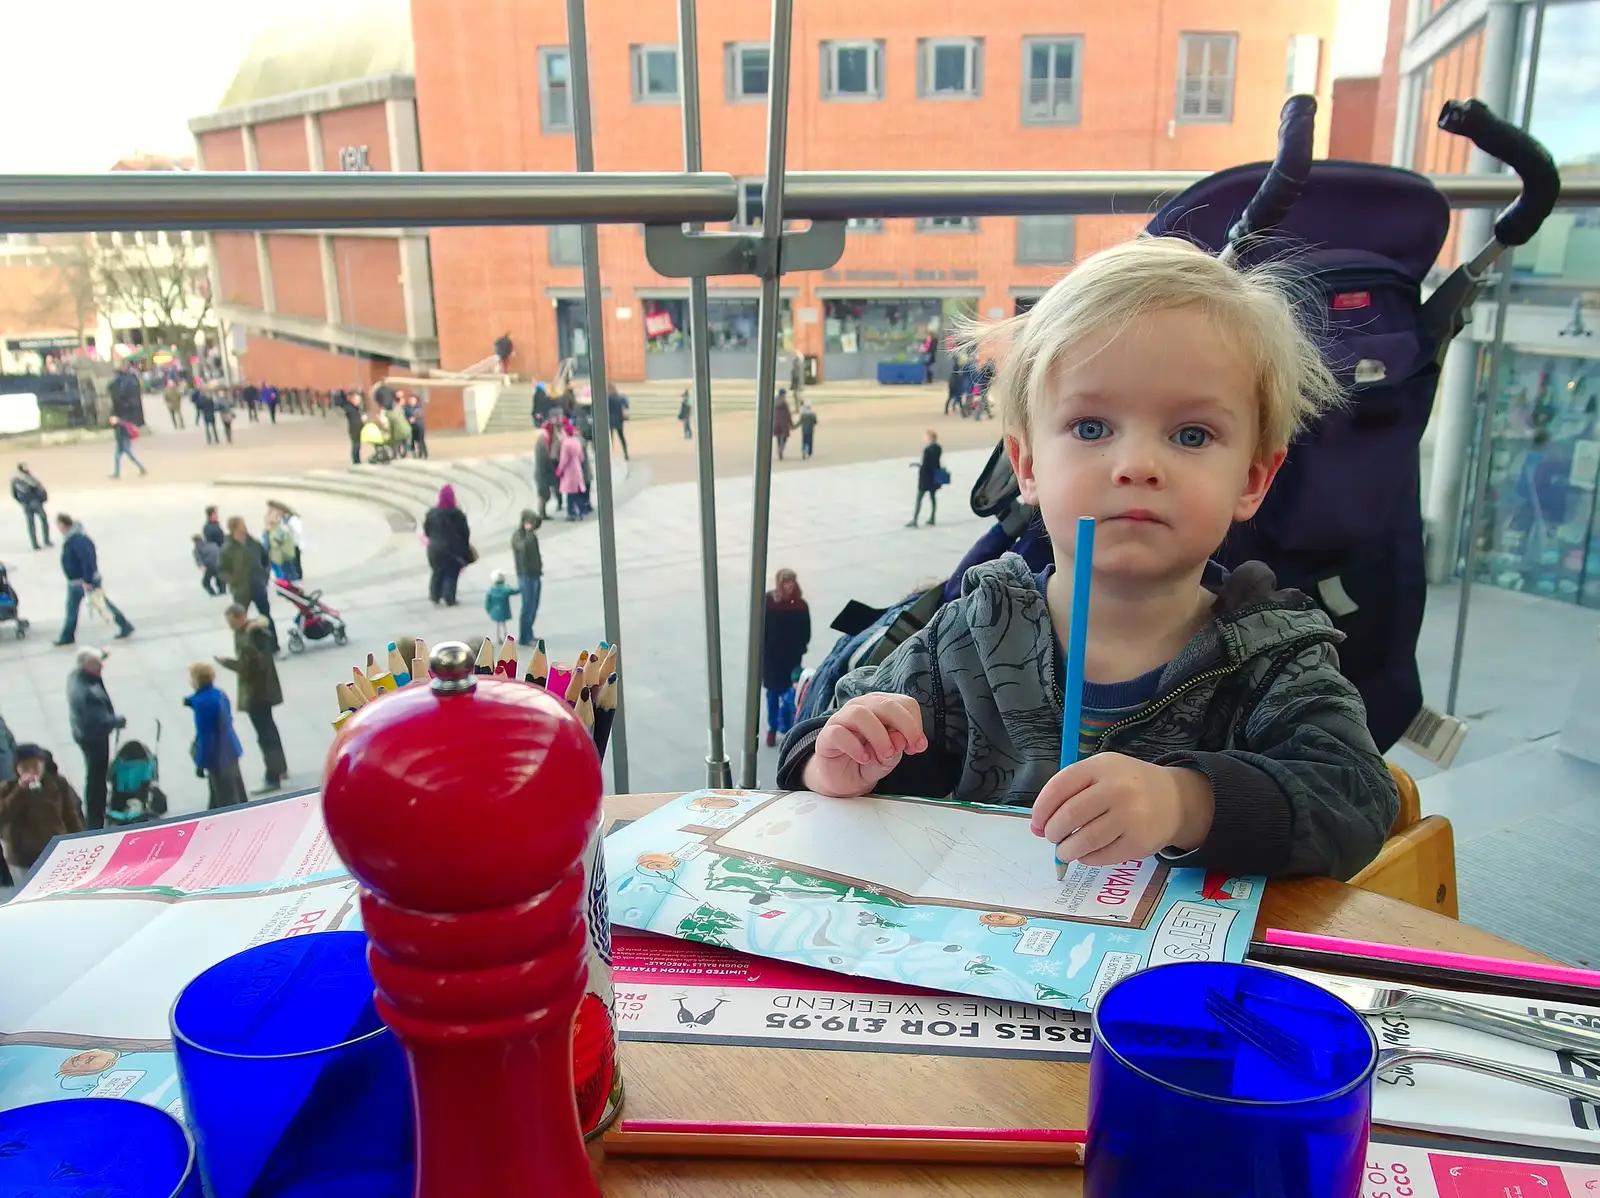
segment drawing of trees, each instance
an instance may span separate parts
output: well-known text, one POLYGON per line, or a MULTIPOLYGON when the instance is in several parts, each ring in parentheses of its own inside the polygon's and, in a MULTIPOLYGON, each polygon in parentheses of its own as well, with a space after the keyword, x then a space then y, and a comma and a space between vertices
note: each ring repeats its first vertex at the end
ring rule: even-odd
POLYGON ((725 934, 740 926, 740 919, 730 912, 707 904, 702 904, 681 920, 677 927, 678 933, 686 939, 717 947, 734 948, 725 934))
POLYGON ((909 905, 891 897, 842 882, 817 877, 768 861, 713 855, 709 862, 706 890, 824 898, 831 897, 840 902, 866 904, 883 907, 904 908, 909 905))

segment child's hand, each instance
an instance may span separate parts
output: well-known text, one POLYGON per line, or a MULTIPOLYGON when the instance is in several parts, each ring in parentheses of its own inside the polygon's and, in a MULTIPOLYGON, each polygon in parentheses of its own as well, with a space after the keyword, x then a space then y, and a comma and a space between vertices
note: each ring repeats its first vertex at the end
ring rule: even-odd
POLYGON ((928 749, 920 705, 911 697, 895 693, 871 693, 850 700, 830 717, 815 742, 813 755, 803 771, 803 782, 808 790, 833 797, 853 797, 866 794, 898 765, 905 753, 920 753, 928 749))
POLYGON ((1143 858, 1169 847, 1190 851, 1200 846, 1209 833, 1214 810, 1210 782, 1204 774, 1188 768, 1156 766, 1118 753, 1099 753, 1061 770, 1043 786, 1033 806, 1032 831, 1057 844, 1057 858, 1063 862, 1079 861, 1088 866, 1100 867, 1143 858))

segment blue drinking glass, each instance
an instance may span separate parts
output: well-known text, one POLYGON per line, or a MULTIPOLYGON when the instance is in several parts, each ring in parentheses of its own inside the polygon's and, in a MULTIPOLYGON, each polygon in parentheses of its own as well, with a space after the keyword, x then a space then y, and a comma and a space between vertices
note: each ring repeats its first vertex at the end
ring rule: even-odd
POLYGON ((1340 999, 1298 978, 1250 965, 1207 962, 1163 966, 1131 975, 1108 990, 1094 1011, 1084 1194, 1094 1198, 1360 1198, 1378 1045, 1367 1023, 1340 999))
POLYGON ((77 1098, 41 1103, 0 1112, 0 1198, 202 1198, 194 1146, 181 1124, 160 1108, 125 1099, 77 1098))
POLYGON ((413 1107, 406 1059, 398 1041, 376 1013, 363 931, 342 931, 292 937, 247 949, 206 970, 185 987, 172 1009, 171 1026, 188 1122, 194 1133, 206 1194, 215 1198, 411 1198, 414 1161, 413 1107))

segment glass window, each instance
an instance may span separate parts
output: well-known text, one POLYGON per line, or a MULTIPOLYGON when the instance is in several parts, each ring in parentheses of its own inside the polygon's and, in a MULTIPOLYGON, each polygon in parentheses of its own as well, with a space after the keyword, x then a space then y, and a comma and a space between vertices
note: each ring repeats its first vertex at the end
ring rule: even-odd
POLYGON ((879 41, 832 41, 823 43, 822 64, 822 94, 825 99, 881 99, 884 93, 883 76, 883 43, 879 41))
POLYGON ((1020 264, 1059 265, 1070 263, 1074 253, 1074 218, 1069 215, 1051 215, 1047 216, 1018 217, 1017 223, 1016 263, 1020 264))
POLYGON ((766 43, 746 43, 742 44, 730 44, 727 48, 726 74, 727 80, 727 99, 734 101, 765 98, 769 90, 770 48, 766 43))
POLYGON ((824 346, 827 353, 867 354, 885 358, 920 355, 928 336, 938 337, 944 324, 944 301, 932 298, 892 300, 853 299, 844 298, 823 300, 824 346))
POLYGON ((677 49, 673 46, 633 46, 632 51, 633 98, 636 103, 669 103, 678 100, 678 76, 677 49))
POLYGON ((539 50, 539 77, 542 127, 545 132, 569 132, 572 128, 572 116, 569 77, 569 57, 566 47, 548 47, 539 50))
POLYGON ((1315 95, 1317 91, 1321 54, 1320 38, 1315 35, 1291 35, 1288 40, 1286 58, 1285 95, 1305 94, 1315 95))
POLYGON ((646 299, 642 302, 643 312, 643 324, 646 337, 646 352, 651 353, 669 353, 686 352, 689 348, 687 330, 687 301, 672 299, 658 300, 646 299))
POLYGON ((848 233, 875 233, 882 232, 884 225, 882 218, 848 218, 846 223, 848 233))
POLYGON ((1079 119, 1079 65, 1083 38, 1075 37, 1024 38, 1023 122, 1031 124, 1076 124, 1079 119))
POLYGON ((1177 120, 1184 123, 1231 123, 1234 85, 1234 71, 1237 34, 1185 33, 1180 35, 1178 89, 1176 111, 1177 120))
POLYGON ((582 248, 581 225, 553 225, 548 228, 549 261, 552 266, 582 266, 582 248))
POLYGON ((980 93, 981 39, 924 39, 919 42, 919 98, 976 98, 980 93))
POLYGON ((763 210, 763 180, 748 180, 741 183, 740 187, 738 221, 739 225, 749 228, 760 227, 763 210))
POLYGON ((933 217, 917 218, 916 226, 917 232, 975 232, 978 228, 978 221, 976 217, 956 216, 939 216, 933 217))

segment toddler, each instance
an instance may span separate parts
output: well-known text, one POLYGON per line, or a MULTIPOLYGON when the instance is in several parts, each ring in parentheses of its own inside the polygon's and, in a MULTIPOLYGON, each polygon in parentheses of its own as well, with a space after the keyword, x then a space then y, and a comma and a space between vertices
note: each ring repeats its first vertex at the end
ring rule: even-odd
POLYGON ((1339 672, 1334 647, 1342 636, 1304 594, 1277 590, 1270 570, 1254 561, 1229 574, 1208 559, 1233 523, 1255 515, 1295 435, 1342 397, 1271 269, 1238 271, 1179 239, 1142 238, 1094 254, 1051 288, 1030 313, 982 331, 1002 356, 992 385, 1023 502, 1037 508, 1054 545, 1054 564, 1035 577, 1015 554, 970 569, 955 600, 879 666, 859 669, 839 680, 833 712, 795 727, 781 753, 778 785, 843 797, 879 791, 1032 807, 1034 832, 1056 844, 1059 859, 1098 867, 1152 855, 1227 872, 1350 877, 1376 855, 1398 810, 1398 792, 1368 732, 1359 693, 1339 672), (1097 519, 1078 762, 1061 770, 1063 640, 1069 627, 1075 522, 1086 514, 1097 519))
POLYGON ((503 643, 507 633, 507 625, 511 618, 511 598, 514 593, 507 584, 504 570, 494 570, 491 575, 491 583, 485 594, 485 608, 489 617, 495 624, 495 643, 503 643))

